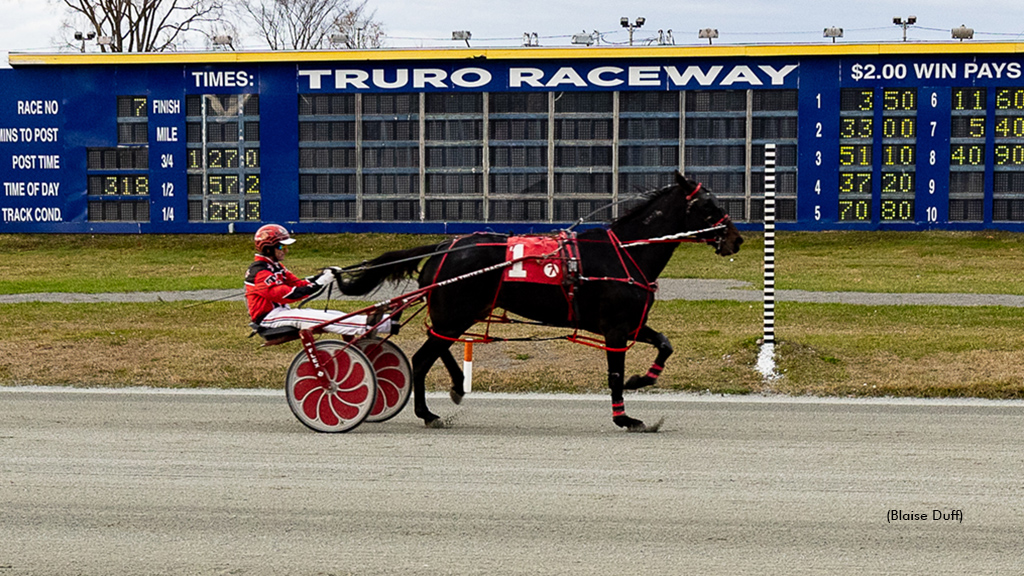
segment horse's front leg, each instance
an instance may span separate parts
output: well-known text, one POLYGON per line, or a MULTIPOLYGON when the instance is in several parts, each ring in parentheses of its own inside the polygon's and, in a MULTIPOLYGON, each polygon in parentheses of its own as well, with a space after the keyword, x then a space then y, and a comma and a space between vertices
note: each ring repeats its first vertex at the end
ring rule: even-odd
POLYGON ((634 432, 644 431, 646 427, 642 421, 627 416, 624 407, 623 384, 625 364, 625 349, 628 342, 623 338, 606 337, 608 372, 608 383, 611 395, 613 422, 618 426, 634 432))
POLYGON ((443 427, 440 417, 430 411, 427 406, 425 396, 425 381, 427 374, 438 358, 448 351, 451 342, 429 335, 427 340, 412 357, 413 373, 414 410, 417 417, 423 419, 425 425, 429 427, 443 427))
POLYGON ((666 336, 644 325, 637 335, 636 341, 650 344, 658 350, 658 354, 654 362, 645 375, 633 375, 624 385, 624 389, 634 390, 655 384, 662 371, 669 356, 674 352, 669 340, 666 336))

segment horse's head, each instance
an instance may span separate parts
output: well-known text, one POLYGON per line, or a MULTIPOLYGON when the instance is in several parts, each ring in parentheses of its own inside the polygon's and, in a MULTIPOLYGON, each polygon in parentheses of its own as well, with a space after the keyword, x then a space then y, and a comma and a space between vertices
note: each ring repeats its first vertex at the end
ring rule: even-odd
POLYGON ((726 212, 720 207, 711 191, 703 186, 688 179, 676 172, 676 184, 680 189, 679 194, 685 194, 686 207, 685 214, 685 228, 690 231, 699 230, 708 230, 695 236, 698 239, 706 241, 715 246, 716 253, 722 256, 732 255, 739 251, 744 240, 726 212))

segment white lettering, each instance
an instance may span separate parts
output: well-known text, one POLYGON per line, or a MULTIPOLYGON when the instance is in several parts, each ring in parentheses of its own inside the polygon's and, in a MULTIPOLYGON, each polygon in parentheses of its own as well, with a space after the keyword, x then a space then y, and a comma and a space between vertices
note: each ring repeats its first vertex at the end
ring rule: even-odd
POLYGON ((156 130, 157 142, 178 142, 178 136, 177 127, 157 127, 156 130))
POLYGON ((778 70, 769 65, 761 65, 757 67, 767 74, 771 79, 771 85, 784 85, 785 81, 785 77, 797 69, 797 65, 793 64, 791 65, 787 65, 778 70))
POLYGON ((658 86, 661 84, 660 73, 660 67, 656 66, 635 66, 629 68, 629 86, 658 86))
POLYGON ((484 86, 490 83, 492 79, 492 75, 486 70, 479 68, 463 68, 455 71, 451 76, 451 80, 455 85, 466 88, 475 88, 484 86), (476 80, 469 80, 466 76, 476 76, 476 80))
POLYGON ((19 169, 28 170, 35 169, 36 163, 36 155, 12 155, 12 169, 19 169))
POLYGON ((181 110, 181 101, 177 99, 170 100, 153 100, 152 112, 155 114, 180 114, 181 110))
POLYGON ((699 85, 706 86, 711 86, 723 69, 721 65, 711 66, 706 74, 699 66, 687 66, 681 74, 675 66, 666 66, 665 69, 669 76, 670 81, 677 86, 684 86, 692 80, 696 80, 699 85))
POLYGON ((721 85, 726 86, 731 85, 737 82, 743 82, 758 86, 762 85, 763 83, 749 67, 744 65, 738 65, 732 69, 722 81, 721 85))
POLYGON ((36 222, 58 222, 62 221, 62 218, 60 209, 56 207, 52 207, 44 208, 40 207, 34 209, 33 216, 36 222))
POLYGON ((586 87, 587 85, 581 76, 572 67, 563 67, 558 70, 546 84, 547 87, 556 87, 563 84, 570 84, 581 87, 586 87))
POLYGON ((33 140, 37 142, 57 142, 58 138, 58 128, 35 128, 33 131, 33 140))
POLYGON ((4 188, 5 196, 25 196, 25 183, 21 182, 4 182, 4 188))
POLYGON ((438 69, 414 69, 413 74, 413 88, 423 88, 429 85, 439 88, 448 88, 444 81, 447 77, 447 73, 444 70, 438 69))
POLYGON ((60 170, 60 155, 14 155, 12 158, 12 168, 26 170, 41 169, 60 170))
POLYGON ((399 69, 395 71, 395 81, 388 83, 385 77, 385 71, 381 69, 375 69, 373 72, 373 82, 375 86, 382 88, 391 89, 405 87, 408 83, 408 69, 399 69))
POLYGON ((58 196, 59 192, 60 182, 41 182, 41 196, 58 196))
POLYGON ((305 77, 309 78, 309 89, 314 90, 318 90, 322 88, 322 78, 325 76, 330 76, 332 72, 329 70, 300 70, 298 73, 299 77, 305 77))
POLYGON ((19 142, 18 132, 19 134, 18 128, 0 128, 0 143, 15 143, 19 142))
POLYGON ((544 74, 542 70, 535 68, 511 68, 509 73, 510 87, 515 88, 522 87, 524 84, 533 87, 543 87, 542 79, 544 74))
POLYGON ((3 220, 6 222, 32 222, 32 217, 31 208, 2 208, 3 220))
POLYGON ((196 87, 246 87, 250 85, 253 77, 244 71, 196 71, 191 73, 196 87))
POLYGON ((354 88, 368 89, 366 82, 369 78, 368 72, 358 70, 337 70, 335 73, 335 88, 340 89, 345 89, 351 84, 354 88))
POLYGON ((624 81, 620 78, 614 77, 605 79, 602 75, 609 74, 615 75, 622 74, 623 68, 612 66, 603 66, 591 70, 588 74, 587 79, 592 85, 604 87, 612 87, 621 85, 624 81))

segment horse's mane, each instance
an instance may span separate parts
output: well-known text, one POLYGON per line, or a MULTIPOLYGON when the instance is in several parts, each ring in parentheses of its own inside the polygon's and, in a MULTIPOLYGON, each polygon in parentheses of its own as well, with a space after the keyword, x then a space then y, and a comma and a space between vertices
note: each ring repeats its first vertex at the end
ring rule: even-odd
POLYGON ((651 207, 657 204, 660 199, 670 194, 680 185, 677 181, 660 189, 641 194, 641 197, 645 197, 644 202, 634 207, 624 214, 612 221, 609 225, 610 228, 617 229, 627 226, 647 216, 651 207))

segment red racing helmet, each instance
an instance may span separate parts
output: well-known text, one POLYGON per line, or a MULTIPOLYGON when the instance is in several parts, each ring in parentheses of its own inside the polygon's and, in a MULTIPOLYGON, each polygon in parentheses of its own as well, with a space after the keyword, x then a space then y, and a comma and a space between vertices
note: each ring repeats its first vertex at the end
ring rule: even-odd
POLYGON ((282 244, 289 245, 295 242, 285 227, 275 224, 269 224, 263 226, 256 231, 254 238, 255 246, 258 252, 262 253, 264 249, 282 244))

